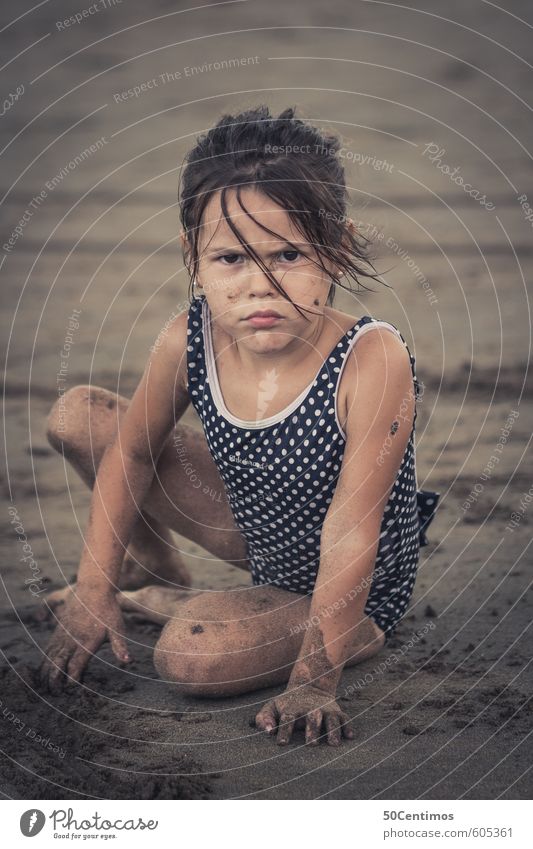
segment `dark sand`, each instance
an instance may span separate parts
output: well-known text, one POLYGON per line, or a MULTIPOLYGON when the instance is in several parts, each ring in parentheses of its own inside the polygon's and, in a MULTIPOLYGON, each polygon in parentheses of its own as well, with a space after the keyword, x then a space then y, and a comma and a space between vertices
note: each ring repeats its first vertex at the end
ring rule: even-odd
MULTIPOLYGON (((530 57, 531 28, 487 3, 424 3, 422 13, 385 4, 352 2, 289 4, 273 0, 170 15, 187 4, 128 2, 60 31, 55 23, 75 11, 69 3, 45 4, 6 30, 8 58, 41 40, 4 70, 4 92, 26 88, 2 119, 3 244, 46 182, 68 169, 31 217, 10 253, 2 251, 3 331, 8 344, 6 375, 6 465, 2 489, 7 530, 1 543, 3 598, 0 728, 2 733, 1 792, 10 798, 528 798, 530 794, 531 527, 531 411, 529 282, 531 277, 532 229, 517 198, 525 193, 532 204, 530 69, 520 57, 530 57), (92 662, 82 689, 59 698, 45 697, 32 682, 51 628, 28 619, 33 600, 27 581, 32 575, 6 510, 15 507, 38 565, 39 590, 59 587, 75 576, 90 494, 44 441, 44 416, 57 394, 62 350, 72 309, 82 310, 68 361, 66 387, 91 382, 131 394, 159 329, 187 296, 177 245, 176 189, 181 162, 193 136, 220 113, 261 101, 278 108, 299 103, 304 115, 343 134, 354 217, 384 233, 379 249, 392 288, 354 298, 339 292, 336 306, 355 316, 367 313, 395 322, 411 346, 425 388, 417 423, 418 487, 440 491, 442 500, 421 559, 412 605, 386 652, 345 673, 339 693, 357 728, 356 739, 338 748, 305 749, 301 736, 282 750, 248 724, 273 691, 220 701, 180 699, 157 677, 150 656, 159 628, 127 616, 135 663, 126 671, 115 668, 108 646, 92 662), (491 212, 442 173, 423 151, 430 142, 445 150, 440 158, 495 205, 491 212), (180 72, 181 76, 118 104, 113 95, 158 76, 180 72), (256 64, 187 75, 185 68, 237 57, 258 57, 256 64), (102 136, 106 142, 72 170, 67 163, 102 136), (520 411, 504 444, 501 432, 512 410, 520 411), (354 163, 372 155, 393 167, 354 163), (500 460, 481 478, 492 455, 500 460), (138 26, 137 22, 161 15, 171 16, 138 26)), ((182 539, 176 538, 199 587, 221 589, 242 583, 244 575, 182 539)), ((515 2, 512 14, 531 20, 528 3, 515 2)), ((191 410, 184 421, 199 426, 191 410)))

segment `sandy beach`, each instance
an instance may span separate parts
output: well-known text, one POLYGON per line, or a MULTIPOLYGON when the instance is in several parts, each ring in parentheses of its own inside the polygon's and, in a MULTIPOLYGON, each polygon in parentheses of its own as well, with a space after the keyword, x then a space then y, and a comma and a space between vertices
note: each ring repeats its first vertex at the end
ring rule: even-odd
MULTIPOLYGON (((102 4, 86 14, 66 2, 41 5, 12 23, 13 8, 1 10, 8 65, 3 69, 1 262, 6 418, 4 443, 0 692, 0 792, 11 799, 526 799, 531 797, 531 519, 533 515, 531 335, 530 303, 533 223, 531 169, 531 7, 523 0, 506 10, 491 3, 423 3, 418 8, 373 2, 232 2, 206 7, 160 1, 102 4), (160 629, 132 613, 126 616, 134 663, 119 670, 107 645, 93 659, 82 686, 69 695, 45 696, 33 679, 53 626, 31 616, 43 594, 75 579, 91 495, 72 469, 47 445, 44 417, 60 391, 89 382, 130 396, 140 378, 151 347, 165 321, 187 305, 188 280, 179 251, 177 191, 182 161, 195 137, 219 116, 263 101, 278 111, 297 104, 301 115, 340 134, 352 202, 351 215, 374 241, 378 267, 391 287, 355 294, 338 291, 335 306, 356 317, 367 314, 395 323, 411 347, 424 390, 419 403, 416 435, 418 488, 440 492, 440 506, 423 549, 412 603, 392 642, 381 653, 344 673, 338 696, 355 723, 356 739, 339 747, 305 748, 302 734, 283 749, 253 728, 253 715, 278 689, 218 700, 183 698, 158 678, 150 657, 160 629)), ((175 536, 197 588, 223 589, 242 585, 247 576, 187 540, 175 536)), ((183 421, 202 431, 192 406, 183 421)))

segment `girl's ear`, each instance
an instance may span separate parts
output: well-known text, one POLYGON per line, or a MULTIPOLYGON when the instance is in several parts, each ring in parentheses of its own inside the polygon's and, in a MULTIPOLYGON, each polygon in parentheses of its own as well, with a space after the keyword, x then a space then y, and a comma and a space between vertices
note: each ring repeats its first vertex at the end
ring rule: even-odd
MULTIPOLYGON (((357 232, 353 219, 348 217, 345 222, 345 227, 346 233, 349 233, 351 237, 355 236, 357 232)), ((349 242, 347 242, 346 246, 349 250, 349 242)), ((340 275, 342 277, 342 271, 340 275)))
POLYGON ((191 247, 185 231, 182 228, 179 233, 179 238, 181 243, 181 247, 184 259, 186 262, 191 247))
MULTIPOLYGON (((179 233, 179 236, 181 244, 184 257, 186 257, 188 252, 190 248, 190 245, 185 232, 182 228, 179 233)), ((201 288, 203 288, 201 283, 195 278, 191 280, 193 287, 197 285, 201 288)))
POLYGON ((347 218, 346 223, 346 227, 349 232, 353 235, 357 232, 356 231, 355 225, 353 219, 349 218, 347 218))
MULTIPOLYGON (((349 233, 352 237, 357 233, 356 228, 353 219, 346 217, 344 223, 345 233, 349 233)), ((344 275, 344 269, 339 268, 334 265, 332 270, 339 279, 344 275)), ((350 249, 350 244, 345 235, 342 240, 345 241, 345 245, 346 249, 350 249)), ((328 305, 332 305, 331 304, 328 299, 328 305)), ((335 284, 332 284, 333 289, 335 284)), ((332 291, 330 290, 330 296, 332 291)))

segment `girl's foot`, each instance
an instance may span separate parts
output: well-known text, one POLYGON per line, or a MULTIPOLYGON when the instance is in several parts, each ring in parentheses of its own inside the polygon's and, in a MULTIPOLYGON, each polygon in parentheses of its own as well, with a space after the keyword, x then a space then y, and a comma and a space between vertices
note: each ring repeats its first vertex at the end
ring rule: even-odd
POLYGON ((70 598, 75 588, 75 583, 57 590, 47 593, 37 607, 31 611, 31 618, 37 621, 44 622, 52 617, 52 613, 55 618, 60 619, 65 606, 66 601, 70 598))
POLYGON ((118 584, 118 589, 131 591, 143 588, 148 585, 159 584, 164 584, 181 589, 190 587, 192 583, 191 575, 180 554, 176 551, 151 551, 147 548, 140 550, 132 544, 128 549, 124 559, 118 584))
POLYGON ((161 584, 180 589, 191 587, 192 581, 190 573, 175 545, 171 531, 143 512, 142 517, 137 523, 124 559, 118 584, 120 590, 134 591, 148 585, 161 584))
MULTIPOLYGON (((137 590, 121 591, 117 593, 117 600, 122 610, 136 613, 148 621, 164 624, 173 616, 178 602, 198 594, 193 590, 174 587, 168 587, 152 584, 143 587, 137 590)), ((76 590, 76 585, 72 584, 59 590, 54 591, 47 594, 39 607, 34 612, 34 618, 38 621, 45 621, 53 616, 60 621, 66 603, 76 590)))
POLYGON ((178 603, 191 598, 199 593, 192 590, 167 587, 156 585, 149 585, 135 591, 124 591, 117 594, 117 599, 122 610, 136 613, 144 619, 158 624, 165 625, 167 621, 175 616, 178 603))

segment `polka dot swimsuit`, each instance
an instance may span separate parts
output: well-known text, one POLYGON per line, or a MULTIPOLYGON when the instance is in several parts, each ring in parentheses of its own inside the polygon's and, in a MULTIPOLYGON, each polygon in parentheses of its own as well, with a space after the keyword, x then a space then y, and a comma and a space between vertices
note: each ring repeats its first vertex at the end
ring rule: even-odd
MULTIPOLYGON (((189 396, 203 426, 208 446, 224 483, 234 519, 247 543, 253 584, 270 584, 299 593, 312 594, 318 570, 322 525, 333 497, 341 467, 346 439, 336 411, 336 396, 345 357, 358 338, 373 326, 385 326, 399 336, 409 353, 416 394, 420 394, 414 361, 401 334, 393 325, 365 316, 347 331, 324 362, 313 382, 283 411, 267 419, 249 422, 237 418, 226 408, 220 391, 212 342, 209 306, 203 296, 194 299, 189 310, 187 359, 189 396)), ((365 611, 390 638, 408 606, 415 582, 420 546, 427 544, 425 530, 433 518, 440 493, 418 490, 415 465, 415 412, 412 431, 397 478, 384 511, 377 557, 365 611)))

